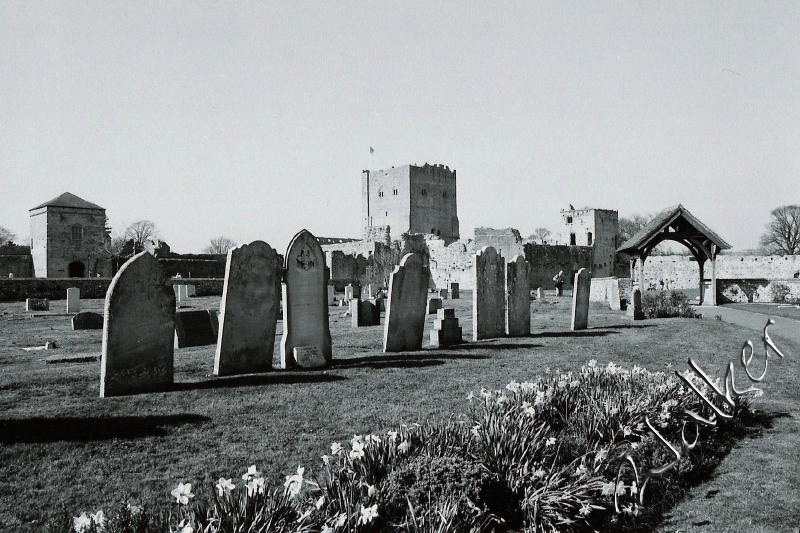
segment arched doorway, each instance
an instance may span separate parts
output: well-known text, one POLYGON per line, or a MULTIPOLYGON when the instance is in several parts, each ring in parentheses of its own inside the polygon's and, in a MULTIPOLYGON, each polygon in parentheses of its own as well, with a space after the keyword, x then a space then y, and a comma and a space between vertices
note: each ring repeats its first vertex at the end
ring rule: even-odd
POLYGON ((74 261, 68 265, 68 276, 71 278, 81 278, 85 277, 85 266, 82 262, 78 261, 74 261))

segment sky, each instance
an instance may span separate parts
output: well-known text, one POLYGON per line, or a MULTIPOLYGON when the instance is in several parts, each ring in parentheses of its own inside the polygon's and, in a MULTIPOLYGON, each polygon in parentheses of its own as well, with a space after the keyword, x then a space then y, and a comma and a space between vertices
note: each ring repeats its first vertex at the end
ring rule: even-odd
POLYGON ((621 216, 648 214, 681 202, 737 249, 754 248, 773 208, 800 199, 800 2, 567 2, 382 2, 0 1, 0 222, 25 243, 29 234, 28 209, 67 191, 105 207, 115 233, 138 219, 151 219, 175 252, 198 252, 219 234, 244 242, 262 238, 282 253, 293 234, 304 228, 321 237, 360 237, 360 171, 414 163, 442 163, 456 169, 461 237, 471 237, 474 226, 515 227, 526 236, 542 225, 558 232, 561 210, 570 205, 617 209, 621 216))

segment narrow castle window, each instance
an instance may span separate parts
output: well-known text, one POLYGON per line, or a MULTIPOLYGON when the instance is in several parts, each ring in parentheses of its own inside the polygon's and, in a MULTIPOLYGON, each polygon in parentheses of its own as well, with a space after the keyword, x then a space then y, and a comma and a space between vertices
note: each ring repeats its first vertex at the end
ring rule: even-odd
POLYGON ((566 218, 566 222, 569 224, 573 223, 573 217, 571 216, 567 216, 566 218))
POLYGON ((427 192, 426 189, 421 189, 421 195, 424 196, 428 193, 427 192))
POLYGON ((576 245, 576 237, 575 233, 571 233, 570 236, 570 245, 576 245))
POLYGON ((445 191, 444 190, 442 194, 443 198, 447 198, 447 192, 445 191))
POLYGON ((592 241, 593 237, 592 232, 587 232, 587 243, 590 247, 592 245, 592 241))
POLYGON ((76 226, 72 226, 71 231, 72 240, 75 241, 81 241, 83 236, 82 227, 78 225, 74 225, 76 226))
POLYGON ((398 194, 398 190, 399 189, 395 188, 393 190, 393 195, 397 196, 398 194))
POLYGON ((383 191, 379 191, 378 194, 379 197, 383 197, 384 196, 384 192, 383 191))

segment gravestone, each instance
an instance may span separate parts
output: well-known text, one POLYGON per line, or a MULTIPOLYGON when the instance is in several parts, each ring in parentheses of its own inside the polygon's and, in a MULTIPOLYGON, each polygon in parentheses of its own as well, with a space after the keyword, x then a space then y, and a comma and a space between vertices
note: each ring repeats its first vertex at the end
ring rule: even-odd
POLYGON ((74 315, 71 322, 73 330, 80 330, 103 329, 103 315, 92 312, 81 312, 74 315))
POLYGON ((447 299, 449 295, 448 290, 446 289, 439 289, 438 292, 439 297, 442 299, 447 299))
POLYGON ((449 298, 452 299, 460 299, 460 288, 459 283, 455 282, 450 282, 449 285, 449 298))
POLYGON ((430 332, 430 345, 434 347, 445 347, 457 344, 463 343, 462 329, 459 325, 458 319, 455 316, 454 308, 442 308, 437 311, 437 317, 430 332))
POLYGON ((327 296, 328 306, 332 306, 336 305, 337 301, 335 293, 335 287, 332 285, 328 285, 327 288, 327 296))
POLYGON ((484 248, 474 255, 473 262, 474 289, 473 296, 473 340, 501 337, 505 336, 505 265, 504 259, 493 247, 489 246, 484 248))
POLYGON ((187 296, 190 297, 195 297, 196 295, 196 287, 194 284, 191 284, 187 285, 187 296))
POLYGON ((361 298, 361 289, 359 285, 348 284, 345 288, 345 300, 349 301, 350 300, 356 298, 361 298))
POLYGON ((176 291, 176 299, 178 303, 184 303, 189 300, 188 291, 188 286, 184 284, 178 284, 176 291))
POLYGON ((371 300, 371 301, 376 307, 378 313, 385 312, 386 297, 380 294, 371 300))
POLYGON ((539 287, 536 291, 536 296, 537 300, 541 300, 540 301, 544 299, 544 293, 543 288, 539 287))
POLYGON ((214 364, 214 375, 220 376, 267 371, 272 369, 272 363, 277 322, 280 310, 281 266, 277 252, 265 241, 258 240, 228 250, 222 298, 220 304, 219 329, 214 364))
POLYGON ((66 313, 79 313, 81 305, 80 304, 80 288, 67 288, 67 294, 66 313))
POLYGON ((575 274, 573 288, 572 309, 571 330, 578 330, 586 329, 588 325, 589 297, 590 293, 590 278, 587 268, 582 268, 575 274))
POLYGON ((325 357, 322 356, 317 346, 296 346, 294 349, 294 359, 299 367, 304 369, 323 368, 327 366, 328 362, 325 357))
POLYGON ((380 315, 377 306, 371 301, 356 299, 352 299, 349 304, 349 308, 351 317, 351 325, 353 328, 374 326, 380 325, 380 315))
POLYGON ((437 298, 432 298, 428 299, 427 306, 427 314, 437 314, 438 310, 442 309, 443 303, 441 298, 435 297, 437 298))
POLYGON ((629 315, 633 317, 633 320, 641 320, 645 319, 642 307, 642 295, 640 289, 637 288, 632 291, 632 301, 629 305, 627 311, 629 315))
POLYGON ((285 284, 283 298, 284 334, 281 343, 281 367, 285 369, 295 367, 294 350, 295 346, 311 346, 316 348, 323 359, 329 364, 332 355, 327 298, 328 273, 325 264, 325 256, 316 238, 306 230, 302 230, 291 240, 285 256, 285 284))
POLYGON ((150 391, 161 389, 173 383, 175 300, 174 292, 165 282, 165 277, 155 257, 147 252, 140 252, 124 263, 112 280, 107 292, 105 301, 100 384, 100 396, 104 397, 150 391))
POLYGON ((621 302, 619 286, 619 281, 616 279, 612 279, 608 286, 608 295, 609 305, 612 310, 621 310, 621 302))
POLYGON ((180 311, 175 314, 175 331, 174 344, 175 348, 180 348, 211 345, 216 343, 218 331, 218 319, 216 310, 205 310, 180 311))
POLYGON ((427 293, 430 275, 429 269, 425 266, 421 255, 414 253, 410 253, 405 255, 390 277, 389 292, 384 332, 384 352, 412 351, 421 349, 424 335, 424 326, 426 311, 427 293))
POLYGON ((45 298, 26 298, 26 311, 49 311, 49 300, 45 298))
POLYGON ((510 336, 526 336, 530 334, 531 320, 529 270, 529 265, 523 255, 518 255, 506 265, 505 290, 506 304, 505 333, 510 336))

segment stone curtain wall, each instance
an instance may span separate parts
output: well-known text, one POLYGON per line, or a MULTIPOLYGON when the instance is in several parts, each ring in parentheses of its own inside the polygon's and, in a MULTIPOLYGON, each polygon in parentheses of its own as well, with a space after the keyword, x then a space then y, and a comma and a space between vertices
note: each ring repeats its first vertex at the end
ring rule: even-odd
POLYGON ((160 266, 168 276, 174 276, 178 274, 185 278, 224 278, 225 274, 226 255, 220 255, 218 256, 194 257, 159 257, 158 260, 160 266))
MULTIPOLYGON (((23 301, 27 298, 45 298, 53 300, 65 300, 67 288, 76 287, 80 289, 81 298, 88 299, 101 299, 105 297, 111 278, 16 278, 12 279, 0 278, 0 301, 23 301)), ((217 296, 222 294, 224 279, 205 279, 201 278, 177 279, 167 279, 169 285, 182 284, 190 284, 196 286, 196 296, 217 296)))
POLYGON ((728 279, 718 280, 717 285, 717 291, 718 303, 744 302, 757 303, 769 303, 773 302, 772 287, 778 284, 786 286, 790 291, 787 296, 796 299, 800 299, 800 279, 791 278, 783 280, 749 279, 728 279))
POLYGON ((525 244, 525 256, 530 264, 531 288, 535 289, 541 287, 547 289, 555 288, 552 279, 561 269, 564 273, 565 285, 571 285, 575 274, 580 268, 586 268, 591 271, 593 248, 584 246, 546 245, 534 244, 525 244))
MULTIPOLYGON (((776 280, 800 278, 800 255, 786 256, 752 256, 720 255, 717 260, 717 280, 776 280)), ((699 272, 697 263, 690 256, 670 255, 668 256, 649 256, 644 264, 644 287, 662 288, 660 281, 664 281, 664 289, 696 289, 699 285, 699 272)), ((705 278, 711 279, 710 262, 705 263, 705 278)))
POLYGON ((29 278, 34 276, 34 270, 32 257, 29 252, 23 255, 4 255, 0 251, 0 278, 7 278, 9 273, 18 278, 29 278))

